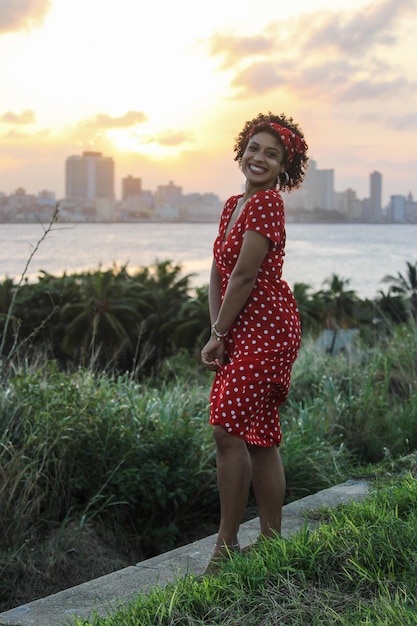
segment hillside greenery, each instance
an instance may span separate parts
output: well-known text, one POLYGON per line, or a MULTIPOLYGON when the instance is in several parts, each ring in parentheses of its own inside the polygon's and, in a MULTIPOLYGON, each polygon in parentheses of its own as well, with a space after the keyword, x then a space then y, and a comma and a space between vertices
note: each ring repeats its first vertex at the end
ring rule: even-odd
POLYGON ((135 626, 139 624, 157 626, 256 626, 308 626, 389 626, 393 625, 412 626, 417 622, 417 549, 415 539, 417 528, 417 502, 416 455, 403 460, 402 471, 374 485, 371 496, 363 502, 355 502, 330 510, 323 509, 319 515, 320 524, 312 531, 307 527, 286 539, 278 538, 260 543, 250 554, 236 556, 224 565, 221 575, 201 580, 190 574, 163 587, 156 587, 138 595, 130 605, 107 616, 75 620, 76 626, 135 626))
MULTIPOLYGON (((57 362, 60 368, 84 366, 102 371, 135 372, 137 377, 157 375, 164 361, 182 350, 193 355, 197 355, 209 333, 208 292, 207 286, 195 289, 190 288, 190 275, 183 275, 180 267, 167 260, 130 274, 126 266, 58 277, 42 272, 35 284, 6 278, 0 284, 0 356, 4 362, 15 363, 17 358, 31 359, 40 352, 57 362)), ((316 337, 325 329, 337 332, 351 328, 359 329, 362 337, 369 346, 391 332, 392 325, 417 321, 417 263, 406 262, 406 272, 380 278, 389 287, 386 292, 381 290, 375 300, 361 300, 349 286, 349 280, 334 274, 324 281, 322 289, 314 293, 305 283, 296 283, 293 290, 300 309, 303 331, 316 337)))
MULTIPOLYGON (((198 355, 209 329, 207 288, 192 290, 180 267, 165 261, 131 276, 126 267, 58 278, 43 273, 35 285, 6 279, 0 285, 0 511, 0 611, 120 568, 216 531, 218 518, 214 447, 207 417, 211 374, 200 367, 198 355)), ((344 279, 333 275, 316 294, 305 285, 294 286, 301 312, 304 335, 301 353, 295 365, 289 399, 282 410, 284 439, 282 454, 287 476, 287 502, 363 473, 369 465, 392 463, 417 449, 417 353, 415 264, 407 263, 407 273, 387 277, 388 291, 374 301, 360 301, 344 279), (337 334, 352 328, 360 330, 355 339, 340 350, 322 348, 319 340, 323 330, 337 334)), ((246 516, 256 515, 251 498, 246 516)))

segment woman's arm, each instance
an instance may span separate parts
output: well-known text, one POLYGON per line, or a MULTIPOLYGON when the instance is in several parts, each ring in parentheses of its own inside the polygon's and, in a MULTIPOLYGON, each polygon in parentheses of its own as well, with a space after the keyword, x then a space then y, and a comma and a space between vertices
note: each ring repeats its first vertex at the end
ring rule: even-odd
POLYGON ((233 323, 243 308, 251 293, 255 284, 258 274, 259 269, 267 253, 270 242, 265 236, 255 231, 249 230, 245 232, 240 253, 238 259, 230 277, 223 301, 218 312, 217 319, 215 319, 217 329, 219 333, 225 333, 233 323))
MULTIPOLYGON (((216 330, 221 334, 226 333, 244 306, 251 293, 257 278, 258 272, 269 246, 269 239, 255 231, 246 231, 239 256, 228 283, 222 304, 220 297, 220 275, 213 264, 211 273, 209 297, 210 314, 212 324, 216 321, 216 330)), ((225 351, 224 341, 212 334, 209 340, 201 352, 201 358, 204 365, 209 369, 214 370, 224 363, 225 351)))
POLYGON ((214 259, 211 268, 210 276, 209 289, 209 307, 211 323, 212 325, 217 319, 221 304, 221 278, 216 265, 214 259))

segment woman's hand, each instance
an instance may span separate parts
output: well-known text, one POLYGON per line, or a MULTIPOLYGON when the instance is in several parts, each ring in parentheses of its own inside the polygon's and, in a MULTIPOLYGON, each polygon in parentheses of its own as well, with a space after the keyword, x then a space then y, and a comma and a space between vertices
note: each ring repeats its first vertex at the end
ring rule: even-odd
POLYGON ((204 347, 201 352, 201 360, 204 366, 209 369, 214 371, 218 369, 218 367, 224 364, 225 360, 225 345, 223 340, 219 341, 214 337, 212 336, 204 347))

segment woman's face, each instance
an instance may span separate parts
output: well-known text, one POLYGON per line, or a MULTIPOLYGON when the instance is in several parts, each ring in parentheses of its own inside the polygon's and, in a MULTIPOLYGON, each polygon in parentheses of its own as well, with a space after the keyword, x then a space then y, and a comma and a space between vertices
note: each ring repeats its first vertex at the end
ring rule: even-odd
POLYGON ((280 140, 268 132, 262 131, 251 136, 242 158, 240 165, 243 172, 248 182, 253 186, 260 189, 265 189, 276 186, 278 175, 285 171, 285 149, 280 140))

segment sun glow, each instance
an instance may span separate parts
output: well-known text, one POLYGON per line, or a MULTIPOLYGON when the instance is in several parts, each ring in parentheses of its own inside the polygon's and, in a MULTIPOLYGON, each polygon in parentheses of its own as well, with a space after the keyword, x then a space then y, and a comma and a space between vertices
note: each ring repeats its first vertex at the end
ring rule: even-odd
POLYGON ((367 174, 375 168, 387 173, 384 195, 415 192, 415 99, 414 60, 416 16, 411 3, 369 0, 294 0, 278 8, 275 0, 260 0, 256 7, 248 0, 213 0, 203 18, 199 6, 186 0, 141 3, 136 0, 35 0, 0 3, 0 67, 2 79, 2 103, 0 109, 0 192, 10 193, 20 185, 35 192, 40 180, 59 195, 64 193, 64 159, 70 154, 91 149, 115 158, 119 178, 130 172, 157 181, 172 172, 178 183, 191 190, 214 191, 226 196, 230 189, 233 142, 243 122, 257 113, 270 110, 292 114, 306 133, 312 156, 323 168, 337 168, 337 185, 362 184, 359 195, 367 193, 367 174), (401 150, 385 158, 385 140, 401 143, 401 150), (343 44, 355 32, 359 43, 352 42, 349 61, 345 60, 343 44), (363 30, 356 31, 362 15, 369 17, 363 30), (334 59, 328 60, 328 49, 339 49, 334 59), (384 12, 385 4, 396 10, 384 12))
POLYGON ((167 145, 163 145, 156 139, 139 132, 128 129, 107 131, 106 137, 114 146, 120 152, 143 155, 157 160, 161 160, 176 156, 182 152, 184 146, 167 145))

